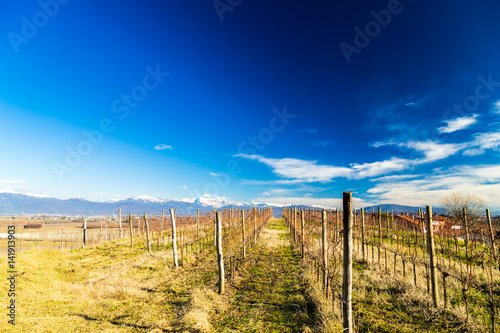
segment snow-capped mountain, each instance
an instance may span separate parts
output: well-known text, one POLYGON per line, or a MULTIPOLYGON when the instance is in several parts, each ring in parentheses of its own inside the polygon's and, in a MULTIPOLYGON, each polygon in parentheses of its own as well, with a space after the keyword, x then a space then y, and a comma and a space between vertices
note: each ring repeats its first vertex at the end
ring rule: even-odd
POLYGON ((19 214, 56 214, 79 215, 114 214, 121 208, 123 214, 141 214, 145 212, 148 214, 161 214, 163 209, 167 215, 170 208, 176 209, 178 215, 191 214, 195 214, 198 208, 202 212, 208 212, 214 209, 219 209, 232 207, 253 206, 258 205, 243 204, 228 200, 227 198, 221 197, 203 196, 199 198, 192 198, 179 200, 161 199, 146 195, 137 196, 121 200, 112 200, 105 202, 97 202, 86 200, 81 198, 61 199, 45 196, 28 195, 17 193, 0 193, 0 215, 19 214))

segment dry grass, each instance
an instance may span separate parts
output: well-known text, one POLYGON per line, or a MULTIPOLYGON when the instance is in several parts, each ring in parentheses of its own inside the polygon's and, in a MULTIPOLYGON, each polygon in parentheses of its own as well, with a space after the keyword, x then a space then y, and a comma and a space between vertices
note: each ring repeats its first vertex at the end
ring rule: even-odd
MULTIPOLYGON (((97 331, 112 332, 163 331, 176 330, 185 326, 181 314, 190 306, 194 309, 200 306, 199 297, 195 294, 195 300, 190 300, 193 291, 206 285, 209 289, 214 287, 215 264, 211 258, 215 256, 205 254, 198 259, 193 257, 178 269, 172 268, 172 251, 162 251, 149 254, 143 249, 131 249, 126 246, 109 243, 102 246, 83 250, 61 251, 49 250, 31 251, 18 255, 18 307, 16 332, 93 332, 97 331)), ((5 305, 7 301, 5 290, 0 296, 0 302, 5 305)), ((0 330, 4 331, 10 328, 4 320, 0 324, 0 330)), ((5 270, 1 270, 0 277, 5 280, 5 270)), ((3 257, 0 265, 7 266, 3 257)))

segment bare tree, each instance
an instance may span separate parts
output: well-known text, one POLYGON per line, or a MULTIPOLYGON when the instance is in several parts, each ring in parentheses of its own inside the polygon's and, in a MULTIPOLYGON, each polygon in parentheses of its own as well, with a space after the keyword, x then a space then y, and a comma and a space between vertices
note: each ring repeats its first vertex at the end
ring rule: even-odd
POLYGON ((444 206, 449 216, 454 220, 464 225, 465 224, 464 209, 467 213, 467 225, 473 227, 479 224, 484 216, 486 206, 486 202, 481 198, 477 196, 472 194, 453 193, 443 198, 442 198, 441 202, 444 206))

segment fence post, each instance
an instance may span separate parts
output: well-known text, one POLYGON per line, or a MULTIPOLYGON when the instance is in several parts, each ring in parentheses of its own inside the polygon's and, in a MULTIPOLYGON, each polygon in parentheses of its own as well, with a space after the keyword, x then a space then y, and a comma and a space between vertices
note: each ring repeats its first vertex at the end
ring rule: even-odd
POLYGON ((86 239, 87 223, 87 219, 84 219, 83 236, 82 248, 85 248, 86 243, 86 239))
POLYGON ((164 218, 164 209, 162 209, 162 213, 161 222, 159 233, 160 235, 163 234, 163 228, 162 230, 164 223, 165 225, 165 232, 166 230, 166 224, 164 218))
POLYGON ((119 210, 119 228, 120 236, 120 240, 123 239, 122 227, 122 223, 121 208, 119 210))
POLYGON ((365 242, 365 217, 364 208, 361 208, 361 235, 362 247, 362 251, 363 261, 366 261, 366 257, 365 242))
POLYGON ((217 249, 217 256, 219 272, 219 294, 223 294, 225 290, 225 277, 223 257, 222 248, 222 224, 220 216, 220 212, 216 212, 216 227, 217 249))
POLYGON ((327 238, 326 217, 326 212, 324 208, 322 211, 322 250, 323 272, 323 290, 326 294, 327 288, 328 265, 327 250, 327 238))
POLYGON ((336 219, 334 231, 335 231, 334 234, 334 240, 336 244, 337 241, 338 228, 339 218, 339 210, 340 209, 336 208, 336 219))
POLYGON ((197 215, 196 230, 196 237, 200 236, 199 235, 199 219, 200 217, 199 208, 197 208, 197 215))
POLYGON ((296 241, 296 206, 294 206, 293 215, 294 213, 293 226, 293 238, 295 244, 296 241))
POLYGON ((129 223, 130 237, 131 247, 133 247, 133 226, 132 217, 130 213, 129 214, 129 223))
POLYGON ((486 214, 488 226, 490 234, 490 238, 492 246, 492 256, 493 260, 497 260, 496 253, 495 239, 494 237, 491 220, 490 213, 489 209, 486 209, 486 214))
POLYGON ((246 254, 245 231, 245 211, 243 210, 241 211, 242 215, 242 236, 243 254, 243 258, 246 259, 246 254))
POLYGON ((169 209, 170 212, 172 224, 172 238, 173 256, 174 264, 177 269, 178 267, 178 258, 177 253, 176 234, 175 215, 174 211, 173 209, 169 209))
POLYGON ((305 255, 304 247, 305 245, 304 242, 304 226, 305 222, 304 217, 304 211, 305 210, 301 209, 301 255, 303 259, 305 255))
POLYGON ((343 192, 343 209, 344 213, 343 222, 343 236, 344 240, 343 257, 343 283, 342 287, 343 307, 343 332, 352 333, 353 331, 352 316, 352 237, 353 219, 351 214, 352 210, 352 192, 343 192))
POLYGON ((214 217, 213 223, 214 221, 214 245, 216 248, 217 244, 217 227, 216 214, 216 210, 214 207, 213 211, 214 217))
POLYGON ((256 224, 257 218, 256 207, 254 207, 254 244, 256 244, 257 230, 256 224))
POLYGON ((379 234, 378 251, 378 261, 380 267, 381 245, 382 247, 382 232, 381 215, 381 207, 378 207, 378 218, 379 234))
POLYGON ((150 237, 149 230, 149 225, 147 219, 146 213, 144 213, 144 220, 146 232, 147 243, 147 247, 149 254, 151 251, 150 237))
POLYGON ((433 302, 435 307, 439 306, 438 286, 437 282, 436 269, 436 264, 435 251, 433 231, 432 212, 432 206, 426 206, 427 230, 427 236, 428 246, 430 261, 431 285, 433 302))

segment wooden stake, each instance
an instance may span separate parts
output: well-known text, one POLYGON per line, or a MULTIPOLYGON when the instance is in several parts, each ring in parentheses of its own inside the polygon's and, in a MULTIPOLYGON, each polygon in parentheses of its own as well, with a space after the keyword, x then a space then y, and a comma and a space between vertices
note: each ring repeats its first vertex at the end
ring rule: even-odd
POLYGON ((301 255, 303 259, 305 255, 304 232, 304 227, 305 223, 304 216, 304 211, 302 208, 301 213, 301 255))
POLYGON ((222 222, 220 216, 220 212, 216 212, 216 227, 217 249, 217 256, 219 272, 219 294, 223 294, 225 290, 225 276, 223 256, 222 239, 222 222))
POLYGON ((254 244, 256 244, 257 230, 256 224, 257 218, 256 208, 254 206, 254 244))
POLYGON ((429 253, 430 263, 431 286, 433 303, 435 307, 439 307, 439 300, 437 279, 436 268, 436 264, 435 251, 433 231, 432 213, 432 209, 431 205, 426 207, 427 219, 427 237, 429 253))
POLYGON ((352 316, 352 235, 353 221, 351 213, 352 211, 352 192, 343 192, 343 209, 344 213, 343 224, 343 237, 344 241, 343 256, 343 283, 342 287, 343 305, 343 332, 352 333, 353 331, 352 316))
POLYGON ((199 221, 200 215, 199 208, 197 208, 197 214, 196 229, 196 237, 199 237, 199 221))
POLYGON ((245 211, 242 210, 241 212, 242 214, 242 238, 243 254, 243 258, 246 259, 246 246, 245 239, 246 241, 245 230, 245 211))
POLYGON ((133 223, 132 216, 129 212, 129 225, 130 235, 130 239, 131 247, 133 247, 133 223))
POLYGON ((297 216, 296 211, 296 206, 294 206, 293 213, 294 214, 293 221, 293 240, 295 243, 296 239, 296 214, 297 216))
POLYGON ((118 216, 119 214, 119 228, 120 236, 120 240, 123 239, 122 227, 122 223, 121 208, 119 210, 118 216))
POLYGON ((82 248, 85 248, 86 243, 86 239, 87 225, 87 219, 84 219, 83 237, 82 248))
POLYGON ((147 243, 147 247, 149 254, 151 251, 150 235, 149 232, 149 225, 147 219, 146 213, 144 213, 144 222, 146 231, 147 243))
POLYGON ((362 251, 363 261, 366 261, 366 257, 365 240, 365 217, 364 208, 361 208, 361 235, 362 247, 362 251))
POLYGON ((326 213, 325 209, 323 209, 322 214, 322 245, 323 277, 323 290, 326 294, 327 288, 328 265, 327 250, 327 238, 326 217, 326 213))
POLYGON ((176 231, 175 214, 173 209, 170 209, 170 212, 172 224, 172 239, 173 255, 174 265, 177 269, 178 267, 178 263, 177 246, 176 231))
MULTIPOLYGON (((491 245, 492 255, 493 260, 497 260, 496 248, 495 244, 495 240, 493 232, 491 220, 490 213, 489 209, 486 209, 486 214, 487 220, 490 236, 491 245)), ((499 270, 500 268, 500 263, 499 265, 499 270)))

